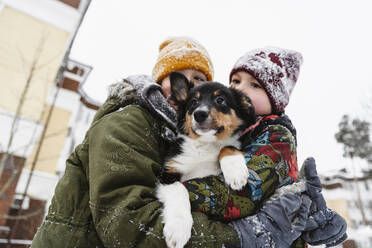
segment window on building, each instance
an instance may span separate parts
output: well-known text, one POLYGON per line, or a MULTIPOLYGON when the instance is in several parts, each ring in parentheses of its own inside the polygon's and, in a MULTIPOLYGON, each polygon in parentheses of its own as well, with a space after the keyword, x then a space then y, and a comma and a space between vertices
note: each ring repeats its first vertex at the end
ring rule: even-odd
POLYGON ((27 196, 26 195, 23 201, 23 204, 22 201, 23 196, 21 195, 15 195, 12 203, 11 207, 15 209, 20 209, 20 208, 24 209, 24 210, 29 208, 30 200, 31 199, 27 196), (22 202, 22 207, 21 205, 22 202))

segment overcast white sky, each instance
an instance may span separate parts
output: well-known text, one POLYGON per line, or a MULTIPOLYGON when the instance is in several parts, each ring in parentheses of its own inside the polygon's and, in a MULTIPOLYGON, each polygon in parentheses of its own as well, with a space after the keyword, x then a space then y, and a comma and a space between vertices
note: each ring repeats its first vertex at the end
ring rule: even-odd
POLYGON ((299 78, 286 111, 292 120, 298 132, 298 158, 300 166, 307 156, 315 157, 319 172, 340 168, 351 163, 342 157, 342 146, 336 143, 334 136, 338 129, 338 124, 343 114, 357 115, 362 118, 367 118, 362 108, 363 103, 372 102, 372 14, 372 0, 314 0, 310 1, 286 0, 262 0, 258 1, 244 0, 165 0, 149 1, 141 0, 131 1, 108 0, 92 2, 72 49, 71 57, 94 68, 84 88, 91 97, 101 102, 105 101, 108 85, 132 74, 150 74, 158 53, 158 46, 165 38, 176 35, 189 36, 201 42, 209 52, 215 65, 215 80, 227 84, 229 71, 237 59, 250 49, 266 46, 277 46, 297 50, 303 54, 304 61, 299 78))

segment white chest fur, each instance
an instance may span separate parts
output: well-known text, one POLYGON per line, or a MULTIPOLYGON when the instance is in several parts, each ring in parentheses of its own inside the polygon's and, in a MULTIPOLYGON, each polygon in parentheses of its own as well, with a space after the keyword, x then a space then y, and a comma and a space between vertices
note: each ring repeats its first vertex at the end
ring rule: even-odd
POLYGON ((181 181, 185 181, 194 178, 199 178, 211 175, 218 175, 221 171, 219 164, 218 157, 221 149, 226 146, 233 146, 239 149, 240 147, 240 143, 238 140, 238 135, 234 136, 222 141, 214 140, 215 141, 210 140, 192 139, 184 135, 179 135, 184 139, 184 143, 182 145, 182 153, 176 156, 171 159, 174 164, 174 169, 182 175, 181 181))

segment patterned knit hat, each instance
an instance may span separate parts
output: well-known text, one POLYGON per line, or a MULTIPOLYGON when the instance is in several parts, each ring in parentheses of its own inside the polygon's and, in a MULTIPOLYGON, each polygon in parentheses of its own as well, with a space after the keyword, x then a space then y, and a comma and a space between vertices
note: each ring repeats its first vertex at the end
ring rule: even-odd
POLYGON ((171 72, 180 70, 189 69, 196 69, 204 73, 207 77, 210 82, 213 77, 214 72, 213 65, 211 61, 210 57, 207 51, 201 44, 194 40, 190 38, 186 37, 171 37, 166 40, 160 44, 159 49, 159 55, 155 65, 153 69, 152 75, 155 80, 159 82, 171 72))
POLYGON ((273 47, 265 47, 265 48, 253 50, 240 57, 234 66, 230 74, 230 82, 234 73, 241 71, 246 71, 259 81, 261 85, 265 90, 271 102, 274 113, 281 113, 288 104, 290 95, 295 85, 299 75, 300 67, 303 61, 302 55, 298 52, 291 50, 273 47))

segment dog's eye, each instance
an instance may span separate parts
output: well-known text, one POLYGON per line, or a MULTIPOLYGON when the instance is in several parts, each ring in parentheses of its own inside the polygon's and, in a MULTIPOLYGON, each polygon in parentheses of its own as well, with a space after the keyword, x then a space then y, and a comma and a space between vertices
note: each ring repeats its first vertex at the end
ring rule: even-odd
POLYGON ((195 98, 194 98, 190 101, 190 105, 192 108, 197 106, 198 104, 198 100, 195 98))
POLYGON ((216 98, 215 101, 218 105, 225 105, 225 99, 221 96, 220 96, 216 98))

